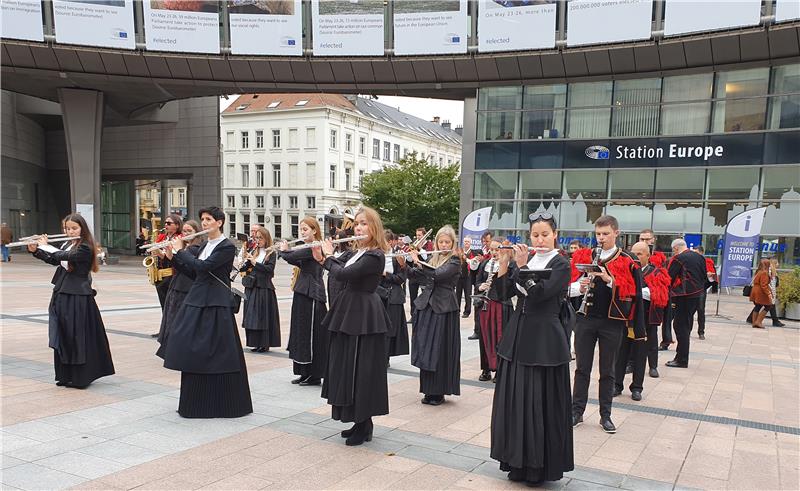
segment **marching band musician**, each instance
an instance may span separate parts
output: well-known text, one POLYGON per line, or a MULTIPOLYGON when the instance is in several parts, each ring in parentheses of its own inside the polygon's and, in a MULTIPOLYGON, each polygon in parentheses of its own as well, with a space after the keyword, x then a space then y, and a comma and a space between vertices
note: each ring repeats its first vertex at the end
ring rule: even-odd
POLYGON ((279 347, 281 343, 280 323, 277 298, 273 280, 278 255, 266 249, 272 247, 273 243, 270 233, 266 228, 261 227, 255 231, 255 249, 251 252, 246 252, 244 258, 245 262, 240 269, 243 275, 242 283, 245 288, 246 300, 244 304, 244 311, 242 325, 245 330, 246 338, 246 346, 252 347, 250 351, 259 353, 268 351, 270 347, 279 347))
POLYGON ((460 268, 460 260, 452 251, 456 243, 456 235, 452 227, 446 225, 437 232, 435 239, 435 250, 448 252, 432 255, 426 266, 421 263, 419 251, 409 251, 414 263, 409 264, 409 277, 414 278, 425 287, 414 303, 416 309, 412 315, 412 344, 411 363, 420 369, 420 392, 424 394, 422 404, 439 405, 443 403, 445 395, 460 395, 460 354, 461 350, 458 307, 454 290, 458 279, 460 268))
MULTIPOLYGON (((156 249, 150 253, 156 258, 156 265, 159 279, 155 284, 155 286, 162 312, 162 320, 164 315, 166 299, 174 272, 172 261, 166 257, 163 249, 156 249)), ((170 240, 179 235, 179 232, 182 228, 182 219, 176 214, 169 214, 164 222, 164 231, 157 236, 156 242, 160 242, 170 240)), ((159 337, 160 333, 151 334, 151 337, 159 337)))
MULTIPOLYGON (((343 220, 342 227, 334 230, 333 239, 342 239, 353 236, 353 216, 345 212, 343 220)), ((327 292, 329 304, 332 304, 336 296, 343 288, 343 284, 328 274, 327 281, 327 292)), ((351 248, 353 242, 340 242, 334 245, 334 255, 339 256, 343 253, 351 248)))
POLYGON ((647 338, 645 343, 627 337, 623 337, 617 356, 615 372, 615 387, 614 396, 621 395, 628 362, 632 359, 632 382, 629 387, 632 399, 639 402, 642 398, 643 384, 646 365, 649 363, 651 377, 657 378, 658 338, 658 328, 663 321, 664 309, 669 301, 669 292, 670 278, 667 272, 661 265, 661 258, 651 256, 649 245, 641 241, 634 244, 631 249, 631 253, 636 257, 641 269, 641 273, 643 281, 642 293, 643 307, 642 315, 646 326, 647 338))
POLYGON ((479 340, 481 371, 479 381, 493 380, 492 373, 497 371, 497 347, 501 340, 503 328, 513 312, 513 305, 510 298, 501 298, 498 290, 498 286, 494 281, 499 269, 498 254, 501 243, 493 239, 489 248, 490 257, 482 262, 479 269, 476 284, 476 291, 485 296, 477 313, 480 317, 481 336, 479 340))
POLYGON ((164 368, 182 371, 178 412, 184 418, 241 417, 253 411, 245 361, 233 311, 229 276, 237 247, 220 232, 226 216, 218 207, 200 209, 199 216, 204 230, 209 230, 208 239, 201 248, 197 257, 187 251, 181 238, 175 238, 165 252, 179 267, 194 275, 194 281, 170 331, 164 354, 164 368))
MULTIPOLYGON (((595 223, 595 235, 598 245, 598 250, 587 249, 594 264, 598 265, 601 272, 587 273, 570 285, 570 297, 585 296, 579 312, 575 333, 576 365, 573 388, 573 426, 581 425, 586 405, 594 355, 595 345, 599 347, 599 381, 600 425, 606 433, 616 433, 616 428, 610 418, 614 386, 614 373, 617 353, 622 337, 626 335, 643 342, 646 336, 641 293, 641 274, 638 266, 629 255, 616 246, 616 240, 619 235, 619 226, 616 218, 609 215, 599 217, 595 223)), ((573 261, 577 264, 587 264, 583 249, 573 254, 573 261)))
MULTIPOLYGON (((289 337, 287 348, 290 357, 293 361, 293 373, 299 376, 291 382, 304 386, 315 386, 320 384, 327 365, 328 335, 327 330, 322 327, 322 321, 327 312, 325 286, 323 282, 323 267, 314 259, 311 248, 290 251, 287 243, 282 242, 280 257, 299 269, 294 284, 289 337)), ((298 230, 299 237, 305 242, 321 241, 321 231, 317 220, 311 216, 306 216, 301 220, 298 230)))
POLYGON ((468 318, 471 313, 472 302, 471 297, 475 283, 475 276, 471 265, 474 264, 474 252, 472 249, 472 241, 470 237, 464 237, 462 247, 459 252, 459 256, 461 260, 461 265, 459 281, 456 288, 457 300, 460 308, 462 297, 464 298, 464 309, 462 315, 463 318, 468 318))
MULTIPOLYGON (((176 318, 177 314, 185 299, 194 281, 194 275, 192 271, 183 268, 177 264, 172 264, 175 272, 171 278, 169 290, 166 297, 163 311, 161 324, 157 339, 160 345, 156 354, 163 359, 164 353, 170 330, 176 318)), ((188 220, 182 224, 182 234, 185 235, 193 234, 201 231, 200 225, 194 220, 188 220)), ((197 237, 187 244, 186 253, 197 256, 204 240, 202 237, 197 237)))
POLYGON ((51 282, 54 286, 48 311, 48 321, 49 347, 54 350, 54 364, 56 385, 81 389, 85 388, 97 379, 115 373, 111 353, 102 318, 94 298, 96 291, 92 289, 91 273, 99 271, 94 239, 84 218, 79 214, 69 214, 62 223, 67 237, 79 237, 79 239, 65 242, 60 250, 48 244, 47 236, 40 237, 36 243, 27 246, 34 257, 57 267, 51 282))
MULTIPOLYGON (((420 284, 418 279, 410 275, 408 280, 409 294, 410 298, 412 319, 413 319, 413 315, 416 309, 415 304, 415 300, 419 293, 420 284)), ((429 251, 433 250, 433 245, 430 240, 425 240, 425 242, 418 245, 418 251, 429 251)), ((423 227, 415 229, 415 241, 420 241, 425 234, 427 230, 423 227)), ((423 260, 427 257, 422 253, 423 260)))
MULTIPOLYGON (((481 240, 481 245, 479 249, 472 249, 469 255, 471 264, 475 266, 471 273, 473 289, 473 293, 476 293, 477 279, 477 275, 480 269, 480 264, 490 257, 489 249, 492 241, 492 235, 489 231, 482 233, 481 240)), ((481 336, 480 320, 480 316, 476 314, 474 317, 474 331, 468 338, 468 340, 480 340, 481 336)))
POLYGON ((329 239, 320 247, 313 248, 314 259, 345 285, 333 303, 323 322, 330 333, 328 363, 321 394, 332 407, 332 419, 354 423, 353 427, 340 433, 348 446, 359 445, 372 439, 373 427, 372 416, 389 414, 385 336, 391 322, 376 291, 385 267, 384 252, 387 248, 381 219, 375 210, 364 207, 355 215, 355 228, 356 236, 366 236, 356 244, 355 250, 347 251, 337 258, 333 256, 333 245, 329 239))
MULTIPOLYGON (((393 258, 386 258, 383 276, 377 291, 383 302, 390 320, 386 337, 387 360, 393 356, 409 354, 409 342, 404 304, 406 295, 405 290, 405 285, 407 277, 405 260, 401 255, 393 258)), ((388 230, 385 234, 391 252, 396 252, 397 236, 388 230)))
POLYGON ((519 296, 516 309, 508 323, 498 349, 498 367, 491 422, 491 457, 500 461, 500 470, 509 472, 508 478, 513 481, 525 481, 529 484, 562 479, 563 473, 574 469, 573 432, 571 425, 571 401, 569 373, 570 354, 568 329, 561 323, 560 312, 569 286, 570 272, 568 260, 559 254, 557 247, 557 225, 551 213, 529 215, 531 243, 536 253, 531 257, 525 244, 516 245, 513 250, 500 250, 499 267, 495 281, 501 299, 519 296), (522 275, 523 270, 541 270, 550 269, 549 278, 526 280, 522 275))

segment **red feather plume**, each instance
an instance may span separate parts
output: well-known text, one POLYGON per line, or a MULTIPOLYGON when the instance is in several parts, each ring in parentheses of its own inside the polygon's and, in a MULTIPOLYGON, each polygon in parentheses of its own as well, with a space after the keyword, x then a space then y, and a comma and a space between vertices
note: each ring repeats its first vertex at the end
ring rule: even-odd
POLYGON ((592 261, 592 249, 588 248, 579 249, 573 253, 571 261, 571 282, 576 282, 582 273, 576 269, 575 264, 590 264, 592 261))
POLYGON ((646 284, 650 292, 650 300, 651 304, 658 308, 662 308, 667 306, 669 299, 669 287, 671 282, 668 274, 664 268, 657 267, 655 271, 644 278, 646 284))
POLYGON ((636 293, 636 285, 631 271, 631 267, 638 267, 627 255, 620 255, 618 258, 610 262, 605 265, 613 278, 620 299, 629 299, 635 297, 636 293))
POLYGON ((666 257, 663 253, 659 251, 655 251, 651 256, 649 260, 649 263, 654 265, 657 268, 662 268, 666 262, 666 257))

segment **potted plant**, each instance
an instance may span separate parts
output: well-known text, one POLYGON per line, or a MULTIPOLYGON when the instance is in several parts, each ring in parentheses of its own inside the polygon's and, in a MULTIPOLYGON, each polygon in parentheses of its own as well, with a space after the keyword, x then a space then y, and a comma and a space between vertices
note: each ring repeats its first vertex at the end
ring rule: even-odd
POLYGON ((795 320, 800 320, 800 267, 794 267, 791 271, 779 274, 779 282, 777 290, 777 298, 780 305, 784 310, 786 319, 795 320))

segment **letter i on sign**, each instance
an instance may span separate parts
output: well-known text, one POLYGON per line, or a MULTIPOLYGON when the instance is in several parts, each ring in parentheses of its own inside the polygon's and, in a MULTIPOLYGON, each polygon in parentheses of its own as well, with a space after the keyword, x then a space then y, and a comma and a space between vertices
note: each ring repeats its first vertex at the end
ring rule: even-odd
POLYGON ((751 218, 749 215, 746 218, 745 223, 745 227, 744 229, 747 233, 749 230, 751 218))
POLYGON ((477 218, 476 225, 476 227, 480 227, 480 223, 481 219, 480 218, 480 213, 477 218))

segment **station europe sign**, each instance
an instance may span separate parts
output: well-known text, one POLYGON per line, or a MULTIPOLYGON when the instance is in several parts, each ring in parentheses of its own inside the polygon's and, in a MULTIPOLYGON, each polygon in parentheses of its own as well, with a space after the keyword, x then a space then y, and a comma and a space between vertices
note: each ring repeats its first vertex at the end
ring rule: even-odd
MULTIPOLYGON (((618 160, 635 159, 661 159, 665 158, 676 159, 686 158, 695 159, 701 158, 706 161, 713 157, 723 157, 725 148, 721 145, 687 146, 672 143, 664 147, 652 147, 645 145, 631 147, 624 145, 617 145, 614 149, 614 158, 618 160)), ((587 157, 597 160, 605 160, 610 158, 611 153, 607 147, 598 145, 587 147, 585 153, 587 157)))

